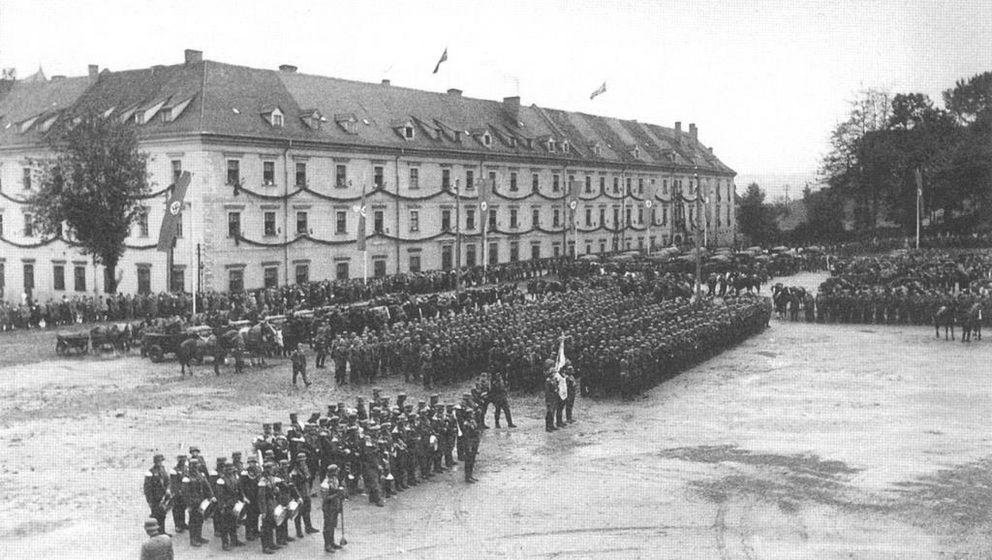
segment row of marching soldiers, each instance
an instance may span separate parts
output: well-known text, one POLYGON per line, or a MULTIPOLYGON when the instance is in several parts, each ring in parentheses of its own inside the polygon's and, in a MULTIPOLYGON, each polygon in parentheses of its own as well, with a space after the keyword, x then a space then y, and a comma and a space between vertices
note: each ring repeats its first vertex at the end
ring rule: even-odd
POLYGON ((298 414, 292 413, 285 434, 282 423, 262 424, 263 432, 253 443, 254 453, 243 463, 241 452, 234 452, 230 460, 218 457, 215 470, 208 469, 199 449, 191 446, 189 456, 179 455, 174 470, 165 468, 163 455, 155 455, 153 467, 146 473, 144 491, 147 502, 164 535, 166 514, 171 508, 177 533, 189 529, 190 545, 196 548, 209 542, 201 536, 204 520, 212 516, 215 536, 220 537, 224 551, 244 545, 238 538, 238 526, 244 524, 246 541, 261 540, 263 553, 271 554, 294 539, 289 534, 289 521, 295 525, 297 539, 316 532, 311 521, 311 491, 319 483, 324 520, 323 531, 325 551, 334 552, 345 540, 335 541, 335 531, 340 513, 343 534, 343 500, 361 493, 367 494, 370 503, 382 507, 384 499, 450 469, 463 460, 465 482, 475 482, 474 468, 480 437, 482 396, 475 391, 464 395, 460 404, 441 404, 437 394, 412 406, 401 393, 393 406, 375 390, 368 404, 360 396, 354 409, 342 403, 328 406, 326 417, 315 411, 304 425, 298 421, 298 414))

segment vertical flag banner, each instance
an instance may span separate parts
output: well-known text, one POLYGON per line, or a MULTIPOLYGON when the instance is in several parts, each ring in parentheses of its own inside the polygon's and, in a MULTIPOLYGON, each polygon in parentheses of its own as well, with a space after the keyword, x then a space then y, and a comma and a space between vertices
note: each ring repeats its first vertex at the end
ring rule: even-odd
POLYGON ((571 230, 574 232, 577 226, 577 210, 579 199, 578 190, 579 192, 578 183, 571 179, 568 183, 568 188, 569 192, 568 197, 568 204, 571 211, 571 230))
POLYGON ((437 74, 439 70, 441 64, 447 60, 448 58, 447 52, 447 48, 445 48, 433 71, 433 74, 437 74))
POLYGON ((590 97, 590 101, 594 99, 598 96, 606 92, 606 82, 604 81, 601 86, 591 93, 590 97))
POLYGON ((180 223, 185 195, 191 180, 191 175, 188 171, 184 171, 176 182, 172 187, 170 194, 166 203, 164 218, 161 225, 157 249, 159 251, 168 252, 172 247, 177 235, 177 230, 180 223))
POLYGON ((357 249, 360 251, 366 251, 366 218, 367 214, 366 207, 366 198, 365 185, 363 182, 360 204, 354 208, 358 214, 357 241, 357 249))

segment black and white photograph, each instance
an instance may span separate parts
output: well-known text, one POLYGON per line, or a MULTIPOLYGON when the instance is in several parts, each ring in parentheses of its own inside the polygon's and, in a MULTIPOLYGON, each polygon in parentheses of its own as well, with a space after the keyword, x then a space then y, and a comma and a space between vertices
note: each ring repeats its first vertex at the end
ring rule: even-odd
POLYGON ((992 279, 992 4, 987 0, 286 0, 0 0, 0 556, 13 559, 196 560, 275 558, 440 559, 992 560, 992 377, 992 279))

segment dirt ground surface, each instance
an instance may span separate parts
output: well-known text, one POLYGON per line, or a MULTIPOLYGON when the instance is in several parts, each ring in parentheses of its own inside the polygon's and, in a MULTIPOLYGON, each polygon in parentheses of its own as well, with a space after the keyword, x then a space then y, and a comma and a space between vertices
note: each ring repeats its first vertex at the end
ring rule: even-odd
MULTIPOLYGON (((992 343, 938 342, 929 328, 773 322, 769 330, 628 402, 581 399, 575 424, 551 435, 543 431, 543 403, 539 395, 515 395, 511 402, 518 429, 490 429, 484 434, 475 485, 461 483, 461 472, 447 473, 389 500, 385 508, 370 507, 360 495, 346 504, 347 547, 333 558, 713 558, 718 559, 839 558, 991 558, 992 446, 987 425, 992 396, 987 367, 992 343)), ((8 558, 137 558, 147 511, 141 492, 142 476, 156 450, 173 457, 196 442, 209 460, 245 449, 263 421, 286 420, 291 410, 307 414, 359 393, 335 389, 323 370, 309 391, 291 388, 288 362, 235 377, 227 367, 218 378, 205 366, 193 378, 180 379, 175 362, 155 365, 135 356, 55 360, 0 367, 0 540, 8 558)), ((177 558, 261 558, 259 543, 225 554, 207 525, 208 547, 190 550, 185 534, 174 540, 177 558)), ((323 557, 320 534, 290 544, 273 557, 323 557)), ((424 392, 391 379, 381 384, 385 394, 424 392)), ((805 273, 782 282, 815 288, 823 276, 805 273)), ((463 387, 448 387, 442 394, 453 401, 463 387)), ((314 521, 320 527, 319 502, 315 502, 314 521)))

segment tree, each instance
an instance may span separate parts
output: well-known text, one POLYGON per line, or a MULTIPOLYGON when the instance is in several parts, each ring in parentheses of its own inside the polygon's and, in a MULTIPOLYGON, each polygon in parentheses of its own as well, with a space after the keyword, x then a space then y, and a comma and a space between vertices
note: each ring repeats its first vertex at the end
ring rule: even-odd
POLYGON ((751 183, 747 187, 738 207, 738 226, 740 231, 750 239, 752 243, 765 244, 773 241, 776 237, 778 232, 774 219, 772 206, 765 204, 766 193, 755 183, 751 183))
POLYGON ((46 138, 52 153, 51 157, 32 161, 33 174, 38 179, 39 189, 27 201, 41 231, 49 235, 60 235, 65 223, 85 254, 91 255, 106 268, 105 292, 112 293, 116 290, 116 267, 125 249, 125 241, 140 211, 139 198, 148 192, 147 155, 139 151, 136 132, 133 127, 97 114, 87 114, 71 119, 65 118, 53 126, 46 138))
POLYGON ((947 110, 954 114, 957 119, 964 124, 970 124, 983 119, 987 120, 992 118, 992 70, 973 76, 967 80, 961 79, 956 82, 955 87, 944 91, 943 96, 947 110))

